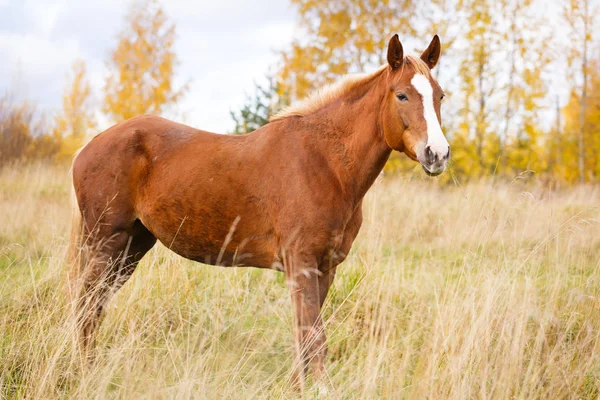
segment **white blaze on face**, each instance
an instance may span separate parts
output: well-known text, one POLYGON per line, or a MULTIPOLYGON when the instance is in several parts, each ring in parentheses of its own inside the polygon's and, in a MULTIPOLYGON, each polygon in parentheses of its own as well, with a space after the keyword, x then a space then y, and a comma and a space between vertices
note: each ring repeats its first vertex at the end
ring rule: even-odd
POLYGON ((421 74, 415 74, 411 81, 412 85, 421 96, 423 104, 424 116, 427 126, 427 130, 428 138, 426 146, 429 146, 432 152, 436 153, 441 160, 448 153, 449 145, 443 133, 434 108, 433 97, 433 89, 429 80, 427 77, 421 74))

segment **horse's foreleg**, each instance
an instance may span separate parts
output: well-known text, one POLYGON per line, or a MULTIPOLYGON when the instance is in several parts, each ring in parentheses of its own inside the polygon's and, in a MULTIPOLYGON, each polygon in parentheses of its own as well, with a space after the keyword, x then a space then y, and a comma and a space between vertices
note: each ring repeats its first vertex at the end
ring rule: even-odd
POLYGON ((322 307, 332 284, 336 273, 337 265, 330 265, 330 262, 325 265, 319 268, 321 273, 318 278, 319 293, 319 297, 320 307, 322 307))
POLYGON ((320 312, 319 270, 316 263, 295 263, 288 273, 288 285, 290 289, 295 318, 296 356, 293 373, 293 382, 297 385, 304 386, 304 379, 309 363, 312 367, 313 379, 322 380, 325 375, 325 349, 326 339, 320 312))

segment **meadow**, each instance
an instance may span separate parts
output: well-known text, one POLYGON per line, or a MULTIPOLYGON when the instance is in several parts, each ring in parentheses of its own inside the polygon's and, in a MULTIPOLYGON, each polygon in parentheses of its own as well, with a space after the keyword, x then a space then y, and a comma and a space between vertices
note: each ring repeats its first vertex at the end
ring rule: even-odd
MULTIPOLYGON (((600 186, 578 186, 552 191, 535 182, 515 181, 502 183, 490 180, 462 185, 447 185, 416 172, 410 176, 380 178, 365 199, 365 223, 349 257, 340 268, 324 310, 329 349, 327 364, 331 388, 326 396, 314 386, 308 387, 307 398, 358 399, 466 399, 520 399, 599 398, 600 390, 600 186)), ((179 257, 158 245, 144 259, 129 282, 109 303, 99 334, 94 364, 82 363, 75 348, 66 291, 64 258, 70 217, 68 168, 38 164, 10 166, 0 170, 0 398, 167 398, 272 399, 298 397, 289 387, 293 343, 290 299, 282 273, 244 268, 223 268, 201 265, 179 257)))

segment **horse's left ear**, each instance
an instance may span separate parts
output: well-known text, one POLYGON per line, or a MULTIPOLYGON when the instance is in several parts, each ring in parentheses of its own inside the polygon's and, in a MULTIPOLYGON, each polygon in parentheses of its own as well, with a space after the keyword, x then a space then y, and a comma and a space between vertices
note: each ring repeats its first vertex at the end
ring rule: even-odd
POLYGON ((389 64, 393 70, 400 68, 402 66, 404 58, 403 53, 403 48, 398 36, 396 33, 390 40, 388 45, 388 49, 387 58, 389 64))
POLYGON ((427 49, 421 54, 420 58, 428 65, 430 69, 433 69, 438 62, 441 50, 441 43, 438 35, 436 34, 433 38, 427 49))

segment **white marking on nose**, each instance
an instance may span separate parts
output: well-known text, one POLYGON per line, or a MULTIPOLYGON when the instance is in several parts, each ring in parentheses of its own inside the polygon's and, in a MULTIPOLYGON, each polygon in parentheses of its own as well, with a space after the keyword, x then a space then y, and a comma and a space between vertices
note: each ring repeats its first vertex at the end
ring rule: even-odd
POLYGON ((415 74, 411 81, 411 83, 418 93, 421 95, 423 104, 424 116, 427 126, 427 130, 428 138, 426 146, 429 146, 433 152, 437 154, 440 159, 448 153, 449 145, 443 133, 434 108, 433 97, 433 90, 430 82, 428 78, 421 74, 415 74))

